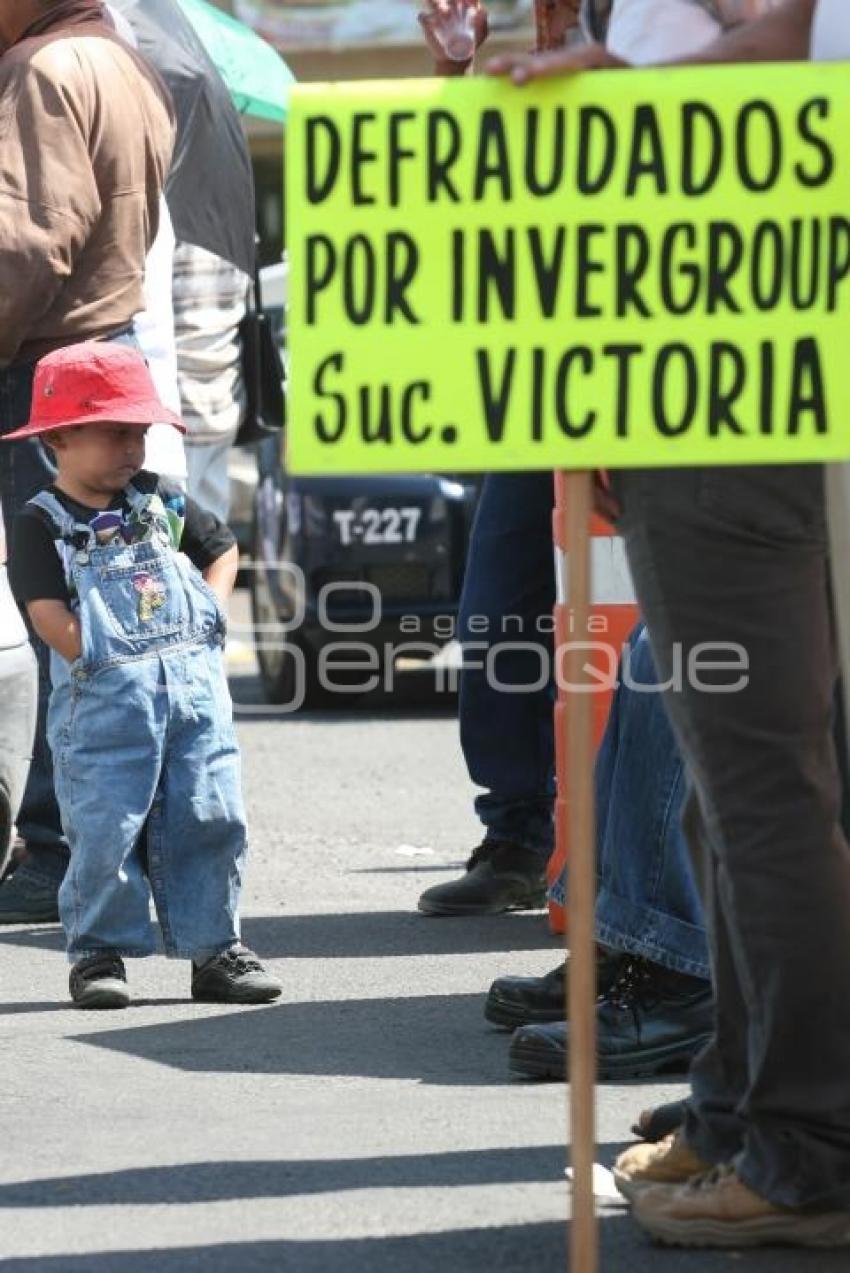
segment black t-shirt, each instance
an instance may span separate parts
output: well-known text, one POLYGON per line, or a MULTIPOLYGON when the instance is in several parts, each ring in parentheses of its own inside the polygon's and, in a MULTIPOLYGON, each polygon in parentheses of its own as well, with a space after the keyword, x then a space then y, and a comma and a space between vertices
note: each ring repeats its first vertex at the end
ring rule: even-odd
MULTIPOLYGON (((62 564, 55 542, 57 532, 50 516, 41 508, 27 506, 15 518, 8 568, 11 587, 19 604, 39 600, 59 600, 69 605, 70 598, 62 564)), ((179 547, 201 572, 229 550, 236 541, 230 529, 213 514, 185 496, 185 520, 179 547)), ((144 494, 158 494, 165 503, 181 492, 176 484, 144 470, 133 477, 133 485, 144 494)), ((53 486, 48 489, 78 522, 87 524, 106 510, 93 508, 80 504, 53 486)), ((125 493, 120 491, 109 504, 108 510, 130 513, 130 505, 125 493)))

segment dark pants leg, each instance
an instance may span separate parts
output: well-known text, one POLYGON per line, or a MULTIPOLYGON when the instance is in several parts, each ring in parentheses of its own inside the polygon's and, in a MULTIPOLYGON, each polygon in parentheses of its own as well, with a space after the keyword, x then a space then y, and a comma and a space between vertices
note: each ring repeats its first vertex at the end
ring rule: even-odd
POLYGON ((460 730, 462 746, 471 780, 486 791, 476 799, 476 810, 490 839, 511 840, 548 858, 553 846, 554 754, 551 677, 552 637, 548 630, 554 604, 554 572, 551 524, 553 485, 550 473, 491 475, 485 481, 472 534, 459 618, 459 638, 463 644, 465 665, 460 688, 460 730))
MULTIPOLYGON (((665 698, 694 786, 706 867, 710 942, 717 1007, 717 1037, 693 1069, 694 1098, 685 1133, 701 1157, 716 1162, 735 1154, 740 1176, 760 1194, 781 1206, 850 1206, 850 850, 839 823, 841 792, 832 727, 837 668, 830 607, 822 470, 799 468, 623 473, 616 478, 630 563, 662 680, 675 675, 679 651, 687 670, 665 698), (703 644, 731 643, 745 650, 749 665, 744 688, 725 693, 741 673, 707 668, 687 674, 688 661, 703 644)), ((703 650, 702 662, 731 658, 703 650)))
MULTIPOLYGON (((39 664, 39 692, 37 725, 32 765, 17 822, 18 832, 26 843, 30 854, 25 870, 60 882, 68 860, 68 846, 62 830, 54 789, 52 760, 46 738, 46 716, 50 687, 48 649, 30 630, 30 636, 39 664)), ((55 469, 40 442, 32 440, 0 444, 0 494, 10 551, 14 552, 12 525, 15 515, 31 497, 55 480, 55 469)), ((33 370, 30 365, 0 370, 0 434, 7 434, 27 421, 30 407, 33 370)))

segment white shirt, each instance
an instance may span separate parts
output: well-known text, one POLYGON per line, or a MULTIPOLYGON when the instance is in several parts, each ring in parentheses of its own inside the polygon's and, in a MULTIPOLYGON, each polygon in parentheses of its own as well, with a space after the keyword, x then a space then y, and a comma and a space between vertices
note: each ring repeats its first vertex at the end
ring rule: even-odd
MULTIPOLYGON (((145 262, 144 290, 146 309, 134 317, 134 332, 146 360, 159 397, 163 404, 180 415, 181 409, 177 373, 171 281, 175 241, 172 225, 165 199, 161 195, 159 231, 145 262)), ((146 436, 145 467, 185 484, 187 473, 187 464, 182 435, 171 424, 153 423, 146 436)))
POLYGON ((833 61, 850 59, 850 0, 818 0, 812 31, 811 58, 816 61, 833 61))
POLYGON ((748 21, 777 6, 783 0, 713 0, 713 14, 697 0, 614 0, 606 44, 610 50, 627 61, 637 65, 662 62, 695 53, 718 36, 723 29, 748 21))
POLYGON ((694 53, 717 37, 722 27, 705 9, 689 0, 615 0, 609 24, 606 45, 611 52, 628 62, 638 65, 659 62, 694 53))

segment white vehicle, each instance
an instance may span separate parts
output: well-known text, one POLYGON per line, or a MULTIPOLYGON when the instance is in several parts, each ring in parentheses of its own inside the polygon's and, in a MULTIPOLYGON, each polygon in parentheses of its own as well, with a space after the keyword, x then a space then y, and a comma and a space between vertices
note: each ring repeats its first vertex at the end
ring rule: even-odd
POLYGON ((22 618, 9 586, 6 568, 6 550, 2 513, 0 508, 0 867, 4 863, 10 846, 12 829, 23 793, 31 758, 36 719, 37 697, 37 665, 22 618))

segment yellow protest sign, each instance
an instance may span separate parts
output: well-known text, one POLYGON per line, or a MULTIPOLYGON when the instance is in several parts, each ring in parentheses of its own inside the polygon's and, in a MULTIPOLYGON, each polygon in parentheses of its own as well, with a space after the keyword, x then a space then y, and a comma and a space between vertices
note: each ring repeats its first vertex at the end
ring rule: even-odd
POLYGON ((482 78, 300 86, 292 95, 286 143, 287 234, 290 256, 290 467, 300 473, 615 467, 799 462, 850 457, 850 80, 847 67, 836 64, 594 73, 525 88, 482 78))

